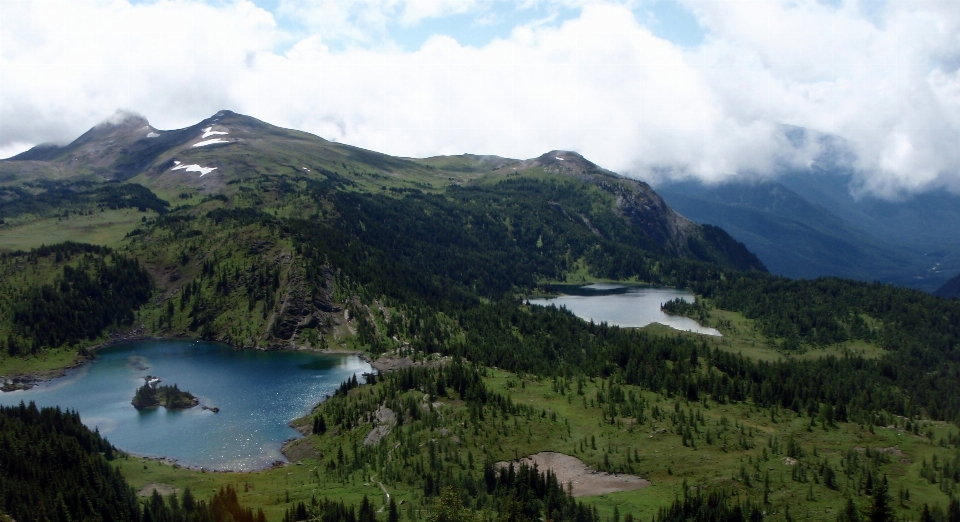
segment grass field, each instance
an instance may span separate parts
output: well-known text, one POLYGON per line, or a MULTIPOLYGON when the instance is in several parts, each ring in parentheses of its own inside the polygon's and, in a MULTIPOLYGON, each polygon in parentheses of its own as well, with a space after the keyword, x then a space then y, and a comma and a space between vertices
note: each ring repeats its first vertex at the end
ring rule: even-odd
POLYGON ((70 241, 87 243, 115 247, 122 242, 126 234, 140 224, 143 218, 150 219, 157 217, 153 211, 140 212, 135 209, 122 209, 120 210, 107 210, 87 215, 73 215, 65 219, 55 218, 42 219, 14 226, 0 227, 0 250, 23 250, 70 241))
MULTIPOLYGON (((179 493, 188 488, 199 498, 209 497, 220 488, 229 484, 234 486, 243 505, 263 509, 270 521, 281 520, 285 511, 298 501, 308 501, 314 496, 319 499, 326 497, 340 499, 352 504, 358 504, 365 494, 378 506, 382 504, 382 493, 377 486, 364 486, 363 483, 344 485, 317 473, 318 463, 310 458, 298 464, 249 473, 204 471, 181 467, 167 462, 132 456, 114 461, 124 476, 138 491, 149 484, 165 484, 174 486, 179 493)), ((403 499, 402 492, 396 499, 403 499)))
POLYGON ((12 357, 0 351, 0 376, 10 376, 30 374, 57 375, 65 368, 76 364, 80 361, 76 350, 68 348, 61 348, 42 351, 37 354, 24 357, 12 357))

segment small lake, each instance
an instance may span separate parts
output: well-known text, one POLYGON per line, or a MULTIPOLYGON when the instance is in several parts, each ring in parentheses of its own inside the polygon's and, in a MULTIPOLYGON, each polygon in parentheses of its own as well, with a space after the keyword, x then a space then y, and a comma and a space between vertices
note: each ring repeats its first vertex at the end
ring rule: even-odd
POLYGON ((720 337, 720 332, 713 328, 702 326, 694 320, 686 317, 665 314, 660 308, 662 304, 677 298, 681 298, 692 304, 695 300, 693 292, 673 289, 597 283, 581 287, 555 286, 550 289, 564 294, 557 297, 544 299, 528 299, 529 304, 563 307, 584 320, 624 327, 643 327, 653 323, 659 323, 675 329, 720 337))
POLYGON ((287 425, 291 420, 306 414, 327 395, 332 395, 343 380, 374 370, 357 356, 325 355, 302 352, 237 350, 223 344, 180 340, 153 340, 125 344, 99 350, 93 362, 71 371, 65 377, 42 384, 30 390, 0 393, 0 404, 11 405, 33 401, 39 406, 55 406, 78 411, 87 427, 96 428, 120 449, 139 455, 171 458, 182 464, 210 469, 243 471, 261 469, 285 459, 280 450, 285 441, 299 436, 298 432, 287 425), (187 410, 167 411, 164 407, 139 412, 130 404, 136 389, 143 385, 146 375, 158 376, 166 386, 175 384, 198 397, 201 405, 220 408, 219 414, 196 407, 187 410))

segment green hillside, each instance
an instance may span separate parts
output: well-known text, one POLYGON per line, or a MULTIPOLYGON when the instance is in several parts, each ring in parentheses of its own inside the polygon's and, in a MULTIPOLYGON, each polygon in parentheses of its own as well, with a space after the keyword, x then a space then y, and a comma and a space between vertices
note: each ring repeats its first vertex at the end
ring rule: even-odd
POLYGON ((116 464, 135 487, 162 482, 197 491, 232 490, 242 505, 262 509, 270 520, 365 520, 481 516, 490 519, 608 521, 705 517, 835 520, 850 507, 862 516, 947 519, 958 494, 960 390, 960 304, 903 288, 838 279, 792 280, 768 275, 761 262, 720 228, 697 225, 670 209, 647 185, 604 170, 576 154, 557 150, 526 161, 471 155, 411 160, 353 148, 224 111, 186 130, 158 132, 143 121, 94 129, 64 149, 43 149, 0 163, 1 195, 0 260, 0 376, 53 370, 72 364, 105 342, 148 336, 214 339, 245 348, 361 351, 410 366, 365 384, 352 382, 298 423, 308 436, 286 450, 297 465, 250 474, 209 474, 131 458, 116 464), (718 328, 725 336, 712 338, 653 327, 637 330, 587 323, 566 312, 524 305, 521 298, 547 292, 550 284, 601 281, 632 281, 694 290, 697 304, 675 302, 666 308, 718 328), (548 451, 575 457, 595 471, 642 476, 649 487, 566 498, 557 478, 528 470, 504 475, 495 464, 548 451), (64 230, 43 248, 23 249, 25 230, 64 230), (112 212, 110 235, 79 225, 112 212), (68 157, 89 158, 68 167, 68 157))

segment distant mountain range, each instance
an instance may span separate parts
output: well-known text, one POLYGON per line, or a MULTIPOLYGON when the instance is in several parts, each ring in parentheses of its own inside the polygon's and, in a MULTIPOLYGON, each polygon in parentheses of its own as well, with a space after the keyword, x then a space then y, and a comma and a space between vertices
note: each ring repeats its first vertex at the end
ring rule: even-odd
POLYGON ((720 226, 758 255, 772 273, 799 278, 835 276, 897 284, 934 292, 960 271, 960 197, 946 192, 933 192, 914 195, 899 201, 889 201, 869 196, 855 198, 850 191, 851 175, 842 169, 816 169, 789 173, 769 181, 741 181, 712 185, 688 181, 662 183, 655 188, 670 206, 696 222, 720 226))
MULTIPOLYGON (((776 274, 801 278, 835 276, 897 284, 934 292, 960 271, 960 197, 945 192, 920 194, 897 202, 850 195, 851 176, 845 169, 820 167, 789 173, 767 181, 743 181, 712 185, 689 181, 662 183, 655 188, 605 170, 572 152, 552 151, 530 160, 470 155, 414 159, 395 157, 325 140, 308 133, 280 128, 231 111, 222 111, 188 128, 166 131, 155 129, 140 115, 120 112, 65 146, 41 145, 0 163, 0 212, 0 220, 16 208, 38 207, 39 199, 29 204, 23 198, 37 197, 37 187, 16 189, 25 183, 60 183, 55 191, 78 192, 79 183, 114 183, 142 185, 168 201, 187 193, 234 196, 238 186, 256 177, 277 175, 316 177, 331 172, 342 173, 369 190, 405 186, 444 191, 453 186, 481 183, 481 179, 507 179, 513 174, 558 176, 594 187, 613 199, 615 212, 640 229, 653 244, 675 255, 719 262, 724 265, 767 269, 776 274), (689 219, 697 223, 714 225, 720 229, 695 226, 689 219), (746 249, 756 254, 759 260, 750 260, 746 249), (736 246, 727 233, 747 248, 736 246)), ((605 234, 588 215, 575 215, 557 203, 561 218, 575 220, 596 234, 605 234)), ((51 187, 44 184, 46 209, 56 207, 51 187)), ((951 295, 948 288, 938 295, 951 295)))
MULTIPOLYGON (((159 131, 140 115, 119 111, 113 117, 97 125, 66 146, 44 144, 0 162, 0 207, 28 208, 23 199, 35 198, 38 188, 47 191, 40 195, 50 200, 50 183, 124 183, 141 185, 165 198, 194 192, 235 196, 237 185, 256 178, 276 176, 322 179, 343 175, 376 193, 399 182, 406 187, 439 190, 485 179, 502 180, 515 176, 558 177, 581 186, 599 188, 613 211, 644 237, 642 247, 670 255, 716 262, 729 267, 764 269, 760 262, 719 228, 699 226, 670 209, 648 185, 605 170, 571 151, 553 151, 528 160, 472 155, 434 157, 420 160, 400 158, 328 141, 304 132, 277 127, 251 117, 224 110, 184 130, 159 131), (41 183, 28 192, 16 188, 25 183, 41 183)), ((589 215, 567 209, 554 200, 556 215, 543 218, 572 220, 599 237, 609 238, 613 232, 592 221, 589 215)))

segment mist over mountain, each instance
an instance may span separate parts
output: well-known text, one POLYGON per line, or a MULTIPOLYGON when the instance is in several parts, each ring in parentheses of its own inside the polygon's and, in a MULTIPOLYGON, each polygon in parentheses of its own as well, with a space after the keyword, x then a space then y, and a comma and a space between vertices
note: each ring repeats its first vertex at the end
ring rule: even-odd
POLYGON ((933 292, 960 270, 960 196, 941 190, 905 195, 899 198, 885 199, 866 193, 856 196, 856 181, 850 169, 827 165, 784 172, 772 179, 736 181, 710 185, 693 181, 667 181, 656 185, 657 190, 672 207, 697 222, 720 226, 759 255, 773 273, 794 277, 840 276, 862 280, 888 282, 933 292))

